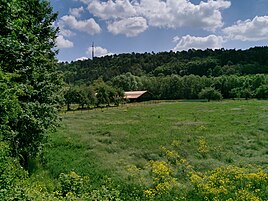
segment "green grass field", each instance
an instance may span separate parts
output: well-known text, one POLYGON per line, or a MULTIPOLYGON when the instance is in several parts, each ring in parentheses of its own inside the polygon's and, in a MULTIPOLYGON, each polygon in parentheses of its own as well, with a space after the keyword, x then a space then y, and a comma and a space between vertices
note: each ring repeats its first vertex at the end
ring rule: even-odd
POLYGON ((97 184, 105 175, 121 182, 128 182, 128 168, 132 165, 143 169, 148 161, 161 159, 162 155, 161 146, 171 147, 172 142, 176 141, 180 154, 198 171, 204 171, 225 165, 234 165, 242 167, 252 165, 264 167, 268 165, 268 101, 246 100, 240 101, 206 102, 168 102, 131 104, 118 107, 83 111, 69 112, 62 114, 62 125, 57 132, 52 134, 49 144, 45 147, 46 170, 50 175, 56 177, 62 172, 74 171, 81 175, 88 175, 93 183, 97 184), (205 152, 200 151, 200 143, 205 142, 205 152))

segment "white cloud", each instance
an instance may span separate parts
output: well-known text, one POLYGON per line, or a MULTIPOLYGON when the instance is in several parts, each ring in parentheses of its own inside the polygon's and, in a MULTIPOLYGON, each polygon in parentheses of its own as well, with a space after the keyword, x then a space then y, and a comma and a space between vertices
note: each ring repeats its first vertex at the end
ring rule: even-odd
POLYGON ((231 4, 230 1, 220 0, 216 1, 212 0, 209 0, 206 2, 201 1, 200 4, 196 5, 192 3, 188 0, 168 0, 164 1, 158 0, 141 0, 140 7, 140 13, 146 17, 149 21, 149 25, 153 26, 162 27, 174 28, 181 27, 195 27, 213 31, 223 26, 222 17, 220 10, 228 8, 231 4))
POLYGON ((63 25, 61 26, 63 27, 67 26, 73 29, 78 30, 82 32, 85 32, 92 35, 97 34, 101 32, 101 28, 100 27, 93 18, 92 18, 85 20, 77 20, 74 16, 70 15, 66 15, 62 17, 61 18, 59 24, 63 25))
POLYGON ((222 37, 220 36, 210 35, 206 37, 198 37, 187 35, 180 38, 176 36, 173 40, 175 42, 177 42, 177 44, 173 51, 179 51, 191 49, 203 49, 203 50, 208 48, 211 49, 218 49, 223 47, 222 44, 224 42, 222 37))
POLYGON ((60 33, 59 34, 66 37, 74 36, 75 34, 75 33, 68 29, 66 29, 65 24, 62 20, 61 20, 57 22, 56 26, 58 26, 60 31, 60 33))
MULTIPOLYGON (((97 57, 102 57, 107 55, 111 55, 114 54, 110 52, 106 49, 99 46, 95 46, 97 47, 94 47, 94 56, 97 57)), ((89 47, 86 52, 87 55, 89 55, 89 57, 92 57, 92 47, 89 47)))
POLYGON ((74 43, 69 40, 65 39, 62 35, 59 35, 56 39, 56 44, 58 48, 69 48, 73 47, 74 43))
POLYGON ((93 0, 93 1, 89 3, 88 8, 89 11, 94 15, 101 18, 106 20, 107 19, 117 18, 128 17, 134 16, 136 13, 136 11, 132 4, 128 1, 130 0, 118 0, 112 1, 114 0, 109 0, 106 2, 101 2, 98 0, 93 0))
POLYGON ((188 0, 142 0, 138 1, 122 0, 108 0, 107 2, 103 2, 99 0, 93 0, 88 2, 88 10, 93 14, 98 17, 102 19, 107 20, 123 19, 133 17, 142 17, 146 18, 150 26, 173 28, 183 27, 184 26, 195 27, 213 31, 223 26, 221 11, 223 9, 230 8, 231 2, 227 0, 209 0, 206 2, 201 1, 200 4, 196 5, 192 3, 188 0))
POLYGON ((256 16, 254 19, 250 20, 250 19, 243 21, 238 21, 233 25, 229 27, 223 29, 223 31, 226 35, 228 39, 246 41, 256 41, 268 39, 268 16, 256 16))
POLYGON ((79 8, 75 8, 69 9, 70 16, 71 15, 76 17, 80 17, 82 15, 80 14, 84 12, 84 8, 82 6, 79 8))
POLYGON ((82 2, 86 4, 88 4, 94 0, 72 0, 74 1, 78 1, 82 2))
POLYGON ((180 38, 179 36, 175 36, 173 39, 173 42, 177 42, 181 39, 180 38))
POLYGON ((109 32, 110 32, 116 35, 119 34, 124 34, 128 37, 131 37, 136 36, 141 33, 145 31, 148 27, 146 19, 145 19, 142 17, 132 17, 134 18, 121 19, 123 20, 116 21, 112 23, 109 23, 107 28, 109 32))
POLYGON ((59 26, 60 30, 60 35, 62 35, 66 37, 70 37, 76 35, 75 33, 68 29, 66 29, 63 27, 59 26))
POLYGON ((88 57, 82 57, 75 59, 75 61, 79 61, 80 60, 81 61, 89 59, 88 57))

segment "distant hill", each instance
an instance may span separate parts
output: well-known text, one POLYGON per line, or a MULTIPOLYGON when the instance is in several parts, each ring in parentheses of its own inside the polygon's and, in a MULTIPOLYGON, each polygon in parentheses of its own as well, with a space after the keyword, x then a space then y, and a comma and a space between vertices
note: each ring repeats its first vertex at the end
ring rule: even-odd
POLYGON ((116 76, 129 72, 134 75, 139 76, 165 76, 175 74, 182 76, 192 74, 202 76, 211 76, 215 77, 223 75, 229 75, 233 74, 242 75, 268 73, 268 46, 263 47, 256 47, 245 50, 237 50, 233 49, 229 50, 223 49, 213 50, 209 49, 205 50, 199 50, 191 49, 187 51, 176 52, 142 53, 133 53, 114 55, 80 61, 76 61, 59 63, 59 69, 63 72, 67 83, 89 83, 101 77, 105 82, 116 76))

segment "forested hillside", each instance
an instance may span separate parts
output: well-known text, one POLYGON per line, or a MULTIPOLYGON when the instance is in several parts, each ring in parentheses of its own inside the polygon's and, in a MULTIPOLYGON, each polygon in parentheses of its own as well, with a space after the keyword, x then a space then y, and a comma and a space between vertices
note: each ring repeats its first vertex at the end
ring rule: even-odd
POLYGON ((242 75, 268 73, 268 47, 255 47, 247 50, 224 50, 226 49, 213 50, 209 49, 205 50, 197 50, 191 49, 187 51, 177 52, 143 53, 134 53, 114 55, 98 58, 96 57, 92 60, 77 61, 69 63, 60 63, 59 67, 64 73, 66 83, 90 83, 100 77, 105 81, 109 80, 114 77, 129 72, 136 76, 154 76, 158 77, 176 74, 180 76, 183 76, 192 74, 202 76, 211 76, 215 77, 223 75, 233 75, 231 74, 242 75))
POLYGON ((101 104, 119 103, 122 97, 123 91, 142 90, 147 90, 153 95, 152 99, 193 99, 202 98, 218 100, 224 98, 268 98, 268 59, 268 47, 256 47, 245 50, 227 50, 223 49, 217 50, 193 50, 178 52, 144 53, 145 54, 136 53, 115 55, 67 63, 59 63, 59 69, 63 72, 65 81, 67 84, 65 96, 66 103, 69 109, 70 104, 78 104, 82 107, 92 105, 98 106, 101 104), (99 97, 94 97, 96 92, 99 97))

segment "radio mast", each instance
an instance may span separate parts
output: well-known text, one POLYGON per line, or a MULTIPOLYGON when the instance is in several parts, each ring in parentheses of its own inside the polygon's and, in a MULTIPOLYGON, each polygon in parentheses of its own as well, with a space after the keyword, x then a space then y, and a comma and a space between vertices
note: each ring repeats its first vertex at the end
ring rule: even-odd
POLYGON ((92 60, 93 60, 95 55, 95 51, 94 42, 92 44, 92 60))

